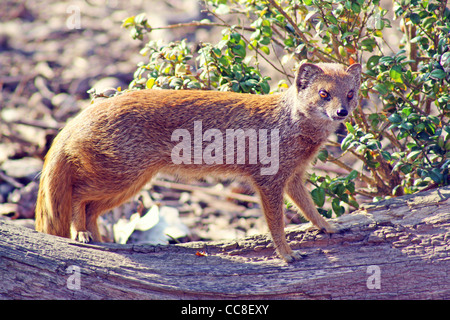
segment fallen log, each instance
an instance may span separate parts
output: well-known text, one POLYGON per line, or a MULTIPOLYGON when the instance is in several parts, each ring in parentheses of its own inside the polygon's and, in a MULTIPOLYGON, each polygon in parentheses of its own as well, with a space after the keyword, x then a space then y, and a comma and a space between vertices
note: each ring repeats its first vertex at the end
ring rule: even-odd
POLYGON ((446 187, 368 205, 356 212, 339 217, 333 221, 343 232, 330 236, 314 230, 306 223, 286 230, 291 247, 304 253, 304 258, 289 265, 275 257, 273 246, 268 235, 260 235, 234 241, 200 242, 166 246, 101 244, 81 244, 68 239, 44 234, 0 220, 0 299, 450 299, 450 188, 446 187))

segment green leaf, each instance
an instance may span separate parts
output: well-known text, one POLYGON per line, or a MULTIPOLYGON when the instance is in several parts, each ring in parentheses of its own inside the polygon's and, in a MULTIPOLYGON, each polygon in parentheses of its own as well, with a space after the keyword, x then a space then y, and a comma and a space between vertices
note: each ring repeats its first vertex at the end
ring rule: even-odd
POLYGON ((401 83, 403 83, 403 81, 401 77, 402 73, 401 66, 400 66, 397 65, 392 67, 389 73, 390 77, 396 82, 401 83))
POLYGON ((231 83, 231 88, 233 92, 239 92, 239 82, 234 80, 231 83))
POLYGON ((336 181, 336 182, 331 188, 332 192, 338 196, 341 197, 345 191, 345 189, 346 189, 344 184, 340 182, 336 181))
POLYGON ((219 59, 218 57, 218 61, 222 66, 227 67, 229 66, 229 60, 226 58, 228 57, 222 56, 219 59))
POLYGON ((396 113, 395 113, 391 115, 388 119, 391 123, 396 124, 398 124, 402 122, 402 119, 400 115, 396 113))
POLYGON ((326 16, 326 19, 332 23, 333 24, 337 24, 338 22, 338 20, 333 16, 331 12, 328 12, 326 16))
POLYGON ((350 122, 346 122, 345 125, 348 131, 349 132, 353 134, 355 133, 355 130, 353 126, 350 122))
POLYGON ((339 34, 340 30, 339 30, 338 26, 334 25, 331 25, 329 28, 330 32, 336 35, 339 34))
POLYGON ((406 117, 407 117, 411 114, 413 109, 410 107, 404 107, 406 108, 402 109, 401 113, 406 117))
POLYGON ((187 88, 192 89, 201 89, 201 86, 199 82, 197 81, 191 81, 187 84, 187 88))
POLYGON ((358 171, 357 170, 353 170, 353 172, 352 170, 348 176, 347 175, 347 180, 351 180, 355 179, 358 175, 358 171))
POLYGON ((235 32, 231 34, 231 39, 233 39, 234 40, 236 44, 240 42, 241 38, 240 34, 236 32, 235 32))
POLYGON ((410 160, 414 160, 423 152, 420 150, 415 150, 417 151, 413 151, 408 154, 407 158, 408 160, 412 159, 410 160))
POLYGON ((374 48, 375 48, 377 44, 375 39, 373 38, 368 38, 361 41, 361 46, 366 50, 370 52, 372 52, 374 48))
POLYGON ((400 127, 406 130, 410 130, 415 126, 411 123, 409 122, 405 122, 401 124, 400 127))
POLYGON ((171 81, 170 79, 170 84, 169 82, 170 87, 177 88, 182 86, 183 84, 183 83, 182 79, 174 77, 174 79, 173 77, 171 81))
POLYGON ((321 149, 323 150, 320 150, 317 156, 317 158, 323 162, 325 162, 327 160, 328 156, 328 151, 325 149, 321 149))
POLYGON ((261 46, 260 48, 265 54, 269 55, 270 53, 270 49, 266 46, 261 46))
POLYGON ((321 208, 317 208, 318 212, 323 216, 329 219, 330 218, 332 217, 332 210, 326 210, 321 208))
POLYGON ((354 138, 354 136, 353 134, 349 134, 342 140, 341 145, 341 149, 344 151, 346 151, 349 147, 354 138))
POLYGON ((409 17, 412 23, 414 24, 418 24, 422 21, 421 20, 420 16, 416 13, 411 13, 411 15, 409 17))
POLYGON ((357 209, 359 209, 359 204, 354 200, 349 200, 348 204, 349 202, 349 204, 357 209))
MULTIPOLYGON (((407 118, 407 120, 411 122, 415 122, 419 120, 420 119, 420 115, 416 113, 410 113, 407 118)), ((412 108, 411 109, 412 111, 412 108)))
POLYGON ((257 42, 262 45, 266 45, 270 44, 271 38, 267 36, 264 36, 257 42))
POLYGON ((377 30, 381 30, 383 29, 385 25, 383 20, 380 18, 379 18, 375 20, 375 27, 377 30))
POLYGON ((317 187, 317 188, 311 191, 311 195, 315 204, 319 207, 321 207, 324 205, 325 201, 325 189, 321 187, 317 187))
POLYGON ((134 22, 137 24, 145 24, 147 21, 147 17, 145 13, 140 13, 142 14, 138 14, 134 19, 134 22))
POLYGON ((367 148, 369 148, 371 150, 376 150, 381 148, 381 143, 379 141, 373 140, 374 141, 369 141, 367 144, 367 148))
POLYGON ((147 89, 151 89, 154 86, 155 80, 154 78, 149 78, 146 83, 146 87, 147 89))
POLYGON ((414 125, 414 130, 417 134, 418 133, 422 132, 425 128, 426 127, 424 123, 420 123, 415 126, 414 125))
POLYGON ((390 65, 393 61, 394 63, 395 59, 389 56, 384 56, 380 58, 379 63, 385 64, 386 65, 390 65))
POLYGON ((254 87, 258 85, 258 81, 254 79, 249 79, 245 81, 246 85, 248 85, 250 87, 254 87))
POLYGON ((440 171, 436 168, 431 171, 427 172, 429 173, 429 176, 434 182, 439 183, 441 182, 443 175, 439 172, 440 171))
POLYGON ((432 16, 430 16, 426 18, 421 21, 421 25, 426 29, 431 28, 436 21, 436 18, 432 16))
POLYGON ((390 152, 384 151, 380 151, 380 152, 382 156, 386 161, 390 161, 392 158, 390 154, 388 153, 390 152))
POLYGON ((437 117, 433 115, 428 115, 428 117, 426 117, 434 123, 434 124, 439 125, 440 121, 441 120, 437 117))
POLYGON ((337 199, 333 199, 332 204, 333 211, 334 211, 337 216, 338 216, 342 215, 345 211, 345 208, 340 205, 340 200, 336 198, 337 199))
POLYGON ((374 89, 377 91, 382 95, 385 95, 389 93, 388 89, 386 85, 382 83, 380 83, 376 85, 375 84, 374 89))
POLYGON ((269 94, 270 92, 270 86, 267 81, 262 81, 260 84, 261 90, 262 90, 264 94, 269 94))
POLYGON ((367 68, 370 69, 371 69, 377 65, 378 65, 379 59, 380 61, 381 56, 375 55, 374 55, 370 57, 367 62, 367 68))
POLYGON ((221 50, 217 48, 213 48, 212 51, 217 58, 221 56, 222 54, 221 50))
POLYGON ((125 28, 126 28, 134 24, 134 21, 135 17, 133 16, 129 17, 125 18, 127 19, 122 20, 122 24, 121 26, 125 28))
POLYGON ((359 14, 361 10, 361 6, 360 5, 356 3, 352 3, 351 6, 352 11, 357 14, 359 14))
MULTIPOLYGON (((272 37, 273 32, 271 26, 270 28, 270 23, 269 21, 269 25, 265 26, 263 26, 261 30, 263 35, 266 37, 272 37)), ((264 20, 263 23, 267 21, 269 20, 264 20)))
POLYGON ((233 47, 232 48, 232 52, 237 55, 241 57, 245 57, 246 55, 246 51, 245 46, 237 45, 233 47))
POLYGON ((444 71, 440 69, 436 69, 434 70, 430 73, 430 77, 436 79, 443 79, 447 76, 446 75, 445 71, 444 71))
POLYGON ((283 41, 286 47, 292 47, 294 46, 294 42, 292 38, 290 37, 286 37, 288 38, 284 39, 284 41, 283 41))
MULTIPOLYGON (((356 193, 355 192, 355 183, 351 181, 346 184, 346 189, 352 194, 356 193)), ((346 193, 343 195, 348 199, 349 195, 346 193)), ((348 202, 348 200, 344 200, 346 201, 344 202, 348 202)))
POLYGON ((401 171, 405 174, 407 174, 411 172, 412 168, 413 167, 409 164, 405 164, 401 166, 400 171, 401 171))

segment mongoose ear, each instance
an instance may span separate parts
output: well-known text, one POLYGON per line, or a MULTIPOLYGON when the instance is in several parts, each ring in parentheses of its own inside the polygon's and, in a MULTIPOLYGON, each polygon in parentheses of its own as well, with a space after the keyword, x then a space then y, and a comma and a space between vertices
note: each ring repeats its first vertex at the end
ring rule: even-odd
POLYGON ((358 84, 360 83, 361 74, 362 70, 362 68, 361 64, 353 64, 347 68, 346 72, 353 76, 353 77, 358 84))
POLYGON ((296 83, 297 91, 302 90, 309 86, 310 83, 319 75, 324 73, 324 71, 319 67, 313 64, 309 63, 305 63, 300 66, 300 67, 296 76, 295 85, 296 83))

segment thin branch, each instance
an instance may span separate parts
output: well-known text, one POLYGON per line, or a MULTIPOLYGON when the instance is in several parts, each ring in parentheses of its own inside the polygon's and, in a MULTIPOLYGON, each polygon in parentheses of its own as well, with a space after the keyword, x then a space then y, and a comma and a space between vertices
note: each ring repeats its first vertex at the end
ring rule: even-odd
MULTIPOLYGON (((269 3, 282 14, 289 23, 293 27, 296 34, 305 44, 309 44, 309 40, 305 37, 303 33, 299 28, 297 24, 292 20, 291 16, 286 13, 274 0, 268 0, 269 3)), ((329 58, 329 59, 326 58, 321 50, 315 47, 313 48, 316 49, 312 52, 316 57, 325 62, 331 60, 337 61, 336 60, 336 59, 326 54, 329 58)))
POLYGON ((255 203, 260 203, 259 199, 254 196, 225 191, 211 189, 211 188, 190 185, 179 183, 159 180, 155 179, 152 183, 152 185, 156 185, 162 187, 192 192, 196 191, 203 192, 207 194, 221 197, 234 199, 239 201, 255 203))
MULTIPOLYGON (((267 58, 265 56, 259 49, 252 46, 250 42, 246 38, 243 34, 238 32, 243 40, 249 45, 251 45, 257 53, 258 54, 268 63, 277 71, 281 73, 281 74, 285 74, 284 72, 277 67, 267 58)), ((233 29, 237 32, 236 27, 233 28, 232 26, 227 23, 217 15, 213 12, 207 8, 206 11, 215 17, 223 23, 224 25, 225 26, 231 29, 233 29)), ((241 28, 243 27, 238 27, 241 28)))
MULTIPOLYGON (((346 170, 349 172, 353 171, 354 169, 341 161, 337 158, 333 157, 329 155, 327 161, 329 161, 346 170)), ((371 186, 376 185, 375 181, 370 178, 359 172, 358 173, 358 177, 368 185, 371 186)))
MULTIPOLYGON (((178 28, 195 27, 215 27, 213 26, 222 27, 230 27, 228 24, 222 23, 206 22, 192 21, 194 22, 185 23, 181 23, 160 27, 152 27, 151 30, 155 30, 174 29, 178 28)), ((248 31, 252 31, 253 33, 256 29, 251 27, 239 26, 239 28, 248 31)))

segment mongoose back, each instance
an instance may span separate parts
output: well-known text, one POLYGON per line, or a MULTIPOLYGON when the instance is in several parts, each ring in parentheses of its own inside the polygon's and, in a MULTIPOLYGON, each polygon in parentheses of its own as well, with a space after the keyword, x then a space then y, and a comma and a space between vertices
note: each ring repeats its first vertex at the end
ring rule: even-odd
POLYGON ((159 171, 191 176, 222 175, 241 177, 249 181, 260 197, 262 208, 276 249, 280 257, 289 262, 301 258, 289 246, 285 238, 283 212, 283 196, 288 196, 308 220, 321 230, 332 234, 335 230, 317 211, 303 181, 305 171, 327 138, 356 107, 362 67, 357 63, 347 68, 338 64, 316 64, 304 63, 299 68, 293 85, 283 94, 260 95, 194 90, 146 90, 134 91, 96 102, 81 112, 57 135, 46 157, 41 175, 36 211, 36 230, 54 235, 71 238, 81 242, 101 241, 97 223, 98 216, 126 201, 134 195, 159 171))

